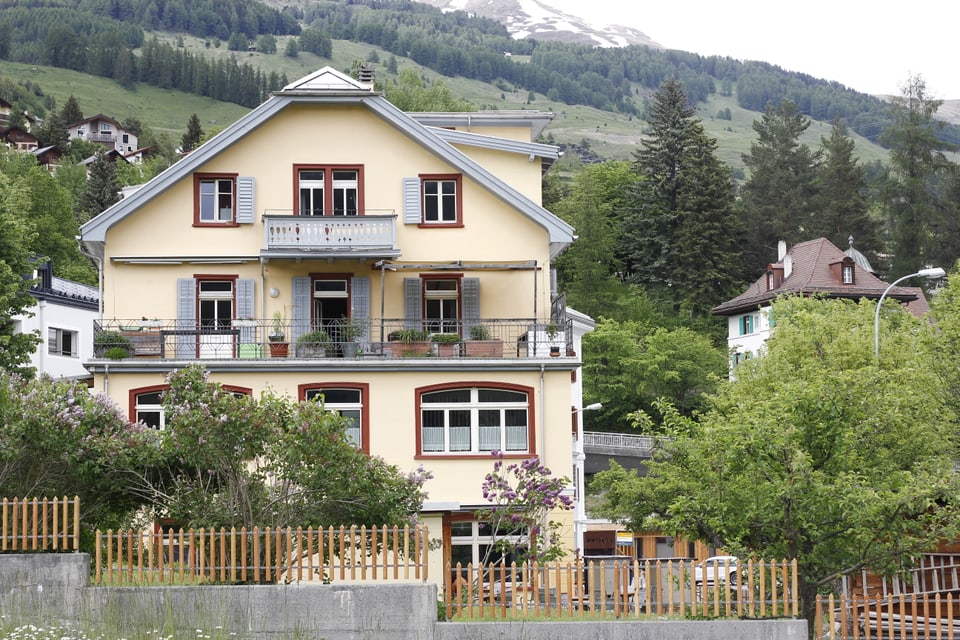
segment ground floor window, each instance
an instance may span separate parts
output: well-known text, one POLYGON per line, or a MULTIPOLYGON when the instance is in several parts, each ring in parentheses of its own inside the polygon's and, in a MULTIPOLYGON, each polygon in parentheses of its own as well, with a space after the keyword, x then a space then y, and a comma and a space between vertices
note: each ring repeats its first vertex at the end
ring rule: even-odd
POLYGON ((420 452, 424 454, 477 454, 499 451, 507 453, 525 453, 531 451, 530 393, 524 390, 500 388, 473 387, 469 388, 451 388, 421 392, 419 396, 420 414, 420 452))

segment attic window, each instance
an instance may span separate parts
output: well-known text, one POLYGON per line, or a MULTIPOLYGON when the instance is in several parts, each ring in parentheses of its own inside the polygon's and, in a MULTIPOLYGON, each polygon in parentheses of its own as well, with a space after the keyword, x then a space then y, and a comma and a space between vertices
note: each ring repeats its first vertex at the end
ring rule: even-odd
POLYGON ((767 290, 773 290, 775 287, 775 281, 774 274, 772 270, 771 270, 766 273, 767 290))
POLYGON ((854 265, 842 265, 842 283, 846 285, 855 283, 854 270, 854 265))

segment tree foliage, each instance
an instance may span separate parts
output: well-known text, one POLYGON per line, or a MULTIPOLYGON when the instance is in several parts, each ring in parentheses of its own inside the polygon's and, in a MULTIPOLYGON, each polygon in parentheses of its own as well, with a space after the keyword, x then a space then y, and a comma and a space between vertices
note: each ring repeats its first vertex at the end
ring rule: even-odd
POLYGON ((421 112, 436 111, 443 112, 476 111, 475 107, 465 100, 455 98, 442 80, 435 80, 428 86, 414 68, 408 68, 401 71, 395 83, 386 85, 384 93, 387 99, 401 110, 409 112, 421 112))
POLYGON ((80 496, 81 520, 85 528, 117 526, 143 501, 129 490, 129 470, 144 465, 143 454, 155 449, 158 432, 130 423, 116 404, 106 396, 91 394, 84 383, 47 377, 32 380, 0 371, 0 477, 0 494, 10 497, 59 496, 80 496))
POLYGON ((888 572, 909 567, 915 555, 957 535, 956 415, 939 388, 931 363, 940 355, 929 347, 930 328, 892 304, 882 317, 880 358, 873 355, 874 303, 798 298, 778 300, 772 308, 778 324, 764 357, 738 365, 735 380, 719 390, 698 424, 665 406, 670 435, 643 478, 617 467, 598 475, 593 488, 608 490, 604 513, 625 518, 634 529, 653 528, 703 541, 741 555, 797 560, 802 611, 811 623, 816 592, 836 586, 837 580, 865 567, 888 572))
POLYGON ((727 359, 725 351, 712 345, 708 337, 684 327, 670 329, 634 321, 618 322, 603 318, 594 330, 584 336, 584 403, 600 402, 604 407, 591 416, 592 428, 596 430, 630 432, 639 415, 646 430, 656 431, 663 417, 657 401, 665 397, 685 415, 690 416, 704 407, 705 396, 713 392, 727 369, 727 359))
POLYGON ((30 247, 35 241, 37 235, 34 228, 27 219, 18 215, 24 199, 12 186, 10 180, 0 174, 0 226, 4 231, 0 236, 0 371, 17 372, 31 376, 35 373, 29 365, 30 355, 40 340, 36 334, 19 332, 11 317, 25 313, 35 302, 28 292, 31 282, 29 275, 33 269, 30 247))
POLYGON ((398 468, 358 450, 345 436, 346 421, 314 401, 295 403, 286 398, 267 393, 259 399, 231 392, 209 381, 205 369, 195 365, 169 375, 170 390, 163 395, 168 428, 162 432, 161 447, 164 465, 160 473, 142 474, 139 489, 145 497, 162 496, 152 507, 187 526, 337 526, 341 524, 398 525, 409 523, 419 511, 424 497, 422 485, 430 475, 420 469, 405 475, 398 468))
POLYGON ((940 176, 948 165, 942 151, 948 147, 936 135, 943 125, 933 118, 943 101, 931 99, 921 76, 912 76, 902 88, 902 95, 894 98, 891 105, 892 125, 884 130, 881 140, 891 148, 890 159, 896 183, 889 197, 890 225, 893 240, 892 247, 893 259, 890 276, 895 278, 912 273, 935 260, 956 260, 957 255, 946 256, 936 249, 938 240, 932 234, 938 222, 938 204, 941 199, 940 176))
POLYGON ((635 199, 623 224, 622 240, 628 279, 669 302, 677 312, 682 309, 689 314, 703 316, 715 305, 733 295, 741 279, 740 251, 742 240, 734 206, 734 190, 730 170, 716 158, 716 141, 707 137, 679 81, 669 79, 655 95, 648 118, 648 135, 634 154, 634 170, 640 177, 634 188, 635 199))
POLYGON ((810 120, 799 111, 795 103, 786 100, 778 105, 768 104, 760 120, 752 123, 758 139, 751 145, 750 153, 742 156, 750 174, 743 188, 744 222, 747 234, 743 263, 755 277, 768 264, 776 259, 776 249, 778 241, 785 241, 788 246, 811 239, 810 233, 818 213, 817 186, 816 177, 821 155, 800 142, 800 137, 810 125, 810 120))
POLYGON ((80 197, 79 208, 86 216, 84 222, 102 212, 120 200, 120 185, 117 175, 116 160, 108 157, 101 145, 97 150, 94 160, 89 164, 86 188, 80 197))

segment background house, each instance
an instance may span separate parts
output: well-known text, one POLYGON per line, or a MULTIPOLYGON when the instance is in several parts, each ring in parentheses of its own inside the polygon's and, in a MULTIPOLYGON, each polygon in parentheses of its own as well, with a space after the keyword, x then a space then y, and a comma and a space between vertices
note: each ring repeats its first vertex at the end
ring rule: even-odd
MULTIPOLYGON (((848 250, 842 251, 823 237, 797 244, 788 250, 784 242, 779 242, 777 262, 768 265, 764 274, 740 295, 715 307, 711 313, 728 318, 728 343, 731 353, 731 366, 760 354, 771 330, 770 305, 778 296, 788 294, 811 295, 817 294, 832 298, 869 299, 879 300, 888 284, 875 275, 865 257, 853 248, 852 237, 848 250)), ((911 312, 921 316, 928 308, 921 289, 895 286, 886 296, 908 305, 911 312)))
POLYGON ((94 287, 53 276, 51 262, 46 262, 39 266, 36 273, 37 283, 29 292, 37 302, 27 313, 12 317, 17 333, 37 332, 43 340, 33 354, 30 363, 38 373, 45 373, 55 377, 65 377, 83 379, 91 377, 83 364, 92 357, 92 335, 94 323, 99 315, 99 291, 94 287))
MULTIPOLYGON (((129 408, 130 417, 165 428, 160 398, 168 371, 202 360, 213 379, 254 396, 268 388, 300 400, 324 398, 327 406, 352 420, 349 435, 361 449, 410 471, 421 465, 433 473, 422 517, 443 546, 430 575, 442 581, 441 561, 470 562, 480 559, 492 543, 488 531, 472 514, 486 504, 480 488, 496 450, 514 460, 537 456, 559 476, 574 477, 573 427, 579 398, 579 337, 593 325, 588 318, 573 319, 552 285, 552 261, 573 239, 573 229, 540 205, 541 175, 559 155, 555 147, 531 142, 552 116, 535 111, 426 114, 404 114, 366 84, 327 67, 293 83, 139 189, 81 227, 83 248, 97 259, 103 280, 103 311, 97 330, 120 333, 130 345, 126 357, 107 361, 99 351, 88 362, 96 387, 129 408)), ((574 547, 572 513, 559 514, 568 550, 574 547)))
POLYGON ((138 135, 124 129, 118 121, 102 114, 98 114, 80 121, 68 124, 67 131, 70 140, 79 139, 103 145, 108 149, 116 151, 123 155, 138 150, 138 135))

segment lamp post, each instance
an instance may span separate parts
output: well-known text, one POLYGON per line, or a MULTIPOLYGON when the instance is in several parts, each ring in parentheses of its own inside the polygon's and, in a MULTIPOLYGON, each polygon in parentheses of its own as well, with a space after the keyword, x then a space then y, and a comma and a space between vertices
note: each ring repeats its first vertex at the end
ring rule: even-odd
POLYGON ((921 277, 929 279, 936 279, 944 277, 946 273, 944 269, 937 267, 923 269, 917 272, 902 277, 896 280, 887 287, 883 292, 877 304, 875 315, 875 357, 879 358, 879 322, 882 303, 888 292, 899 283, 907 279, 915 277, 921 277))
MULTIPOLYGON (((583 425, 579 424, 576 433, 573 455, 575 500, 574 501, 574 529, 575 547, 582 555, 586 519, 585 506, 585 488, 584 471, 585 455, 583 447, 583 425)), ((584 407, 572 409, 571 415, 576 416, 586 411, 595 411, 602 408, 602 403, 594 403, 584 407)))

